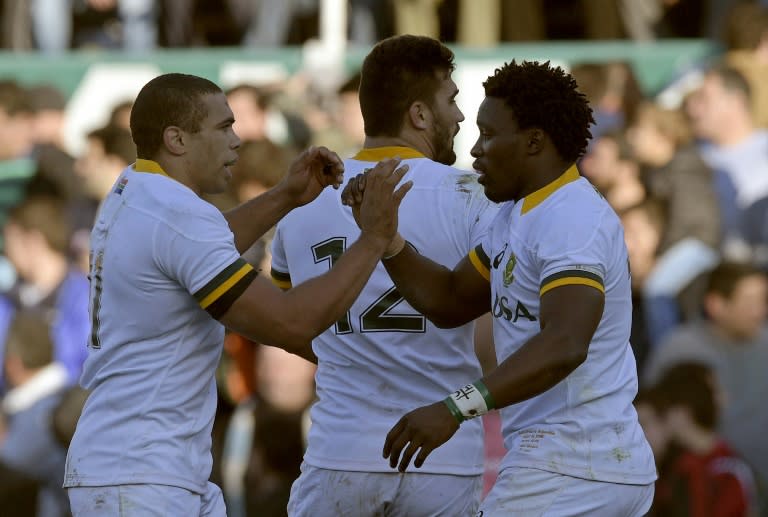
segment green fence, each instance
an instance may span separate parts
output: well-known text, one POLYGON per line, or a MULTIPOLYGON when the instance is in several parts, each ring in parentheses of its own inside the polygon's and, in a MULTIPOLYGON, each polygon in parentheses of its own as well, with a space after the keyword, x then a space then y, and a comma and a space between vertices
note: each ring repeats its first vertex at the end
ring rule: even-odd
MULTIPOLYGON (((160 49, 145 56, 132 56, 118 52, 96 51, 79 51, 51 57, 30 53, 0 53, 0 77, 15 78, 24 84, 53 83, 68 94, 72 94, 89 68, 95 64, 132 65, 151 64, 163 72, 174 71, 197 74, 221 82, 224 68, 257 63, 291 74, 303 66, 304 58, 301 48, 285 48, 270 50, 259 50, 244 48, 203 48, 184 50, 160 49)), ((549 59, 571 64, 587 62, 626 61, 632 65, 645 92, 654 93, 679 70, 713 54, 718 50, 711 42, 704 40, 665 40, 659 43, 637 43, 624 41, 608 42, 567 42, 516 44, 506 44, 495 48, 478 50, 455 48, 458 66, 474 62, 501 62, 513 59, 549 59)), ((352 49, 347 52, 346 63, 350 70, 358 65, 368 49, 352 49)))

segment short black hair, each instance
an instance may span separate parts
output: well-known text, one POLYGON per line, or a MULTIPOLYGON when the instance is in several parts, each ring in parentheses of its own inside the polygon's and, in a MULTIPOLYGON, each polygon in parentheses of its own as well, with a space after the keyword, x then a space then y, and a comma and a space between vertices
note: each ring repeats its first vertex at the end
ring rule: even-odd
POLYGON ((589 127, 594 121, 591 108, 585 95, 579 91, 575 79, 559 67, 551 66, 549 62, 524 61, 519 64, 514 60, 498 68, 483 84, 486 96, 501 99, 511 108, 520 129, 539 128, 549 136, 561 158, 569 162, 574 162, 585 153, 588 142, 592 137, 589 127))
POLYGON ((152 159, 163 144, 163 131, 170 126, 177 126, 186 131, 193 133, 200 130, 200 124, 208 114, 203 101, 204 96, 223 92, 218 85, 207 79, 192 75, 176 73, 170 73, 156 77, 144 85, 135 100, 131 110, 130 121, 131 134, 137 150, 137 157, 152 159))
POLYGON ((413 102, 420 100, 431 105, 442 78, 440 73, 451 73, 455 67, 453 52, 439 41, 426 36, 400 35, 385 39, 378 43, 365 58, 362 65, 359 98, 366 136, 397 136, 402 127, 403 117, 413 102))

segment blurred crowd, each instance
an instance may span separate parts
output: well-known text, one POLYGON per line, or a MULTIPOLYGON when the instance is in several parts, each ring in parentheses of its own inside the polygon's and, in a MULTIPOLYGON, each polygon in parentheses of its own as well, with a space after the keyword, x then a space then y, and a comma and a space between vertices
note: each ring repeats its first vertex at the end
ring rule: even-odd
MULTIPOLYGON (((301 44, 318 36, 323 0, 4 0, 0 9, 0 47, 15 50, 36 50, 53 55, 71 49, 102 48, 144 52, 161 47, 180 48, 214 46, 276 47, 301 44)), ((661 38, 703 38, 720 39, 722 20, 736 0, 347 0, 348 40, 353 44, 368 46, 387 36, 406 33, 423 34, 467 46, 492 46, 501 42, 588 39, 627 39, 646 41, 661 38)))
MULTIPOLYGON (((768 427, 768 375, 768 161, 768 7, 762 2, 582 1, 581 21, 568 20, 566 1, 514 1, 518 17, 507 12, 512 2, 482 0, 501 23, 491 38, 500 41, 569 38, 709 36, 713 13, 727 14, 717 30, 724 52, 675 78, 655 96, 642 93, 631 66, 622 62, 577 64, 570 69, 595 111, 594 139, 578 167, 615 209, 624 223, 634 290, 633 346, 641 382, 636 407, 655 453, 660 476, 652 515, 729 516, 768 515, 768 442, 761 437, 768 427)), ((62 142, 67 98, 51 85, 24 86, 6 78, 0 81, 0 348, 0 515, 66 516, 66 500, 61 487, 65 451, 87 394, 76 386, 91 326, 88 310, 88 236, 96 211, 122 169, 136 160, 128 123, 130 100, 115 105, 106 125, 88 131, 84 150, 72 157, 62 142)), ((214 429, 214 480, 222 487, 231 517, 284 515, 291 483, 298 476, 314 391, 314 366, 295 356, 228 333, 219 370, 220 401, 214 429)), ((80 0, 5 0, 3 26, 29 8, 28 24, 3 33, 5 46, 55 52, 92 45, 137 49, 214 44, 283 45, 311 37, 319 2, 310 0, 248 2, 229 0, 222 11, 204 1, 80 0), (280 7, 287 21, 264 35, 264 13, 280 7), (52 4, 72 24, 52 30, 52 4)), ((329 98, 317 99, 301 79, 268 85, 239 84, 226 91, 242 144, 229 192, 208 200, 223 210, 274 187, 298 152, 309 145, 325 145, 345 157, 362 147, 364 134, 357 96, 359 76, 352 73, 329 98)), ((366 45, 394 32, 421 32, 468 44, 466 2, 443 0, 350 1, 353 25, 369 28, 356 42, 366 45)), ((488 479, 503 451, 494 414, 487 415, 488 479)), ((247 252, 247 259, 266 274, 270 264, 269 235, 247 252)))

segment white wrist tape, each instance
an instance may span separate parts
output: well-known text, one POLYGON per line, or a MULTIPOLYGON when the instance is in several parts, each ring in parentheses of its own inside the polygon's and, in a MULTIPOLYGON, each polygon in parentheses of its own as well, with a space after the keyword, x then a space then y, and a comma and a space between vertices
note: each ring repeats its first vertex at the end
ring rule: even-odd
POLYGON ((460 414, 462 418, 461 421, 483 415, 493 408, 493 403, 486 387, 480 380, 472 384, 469 384, 453 392, 445 401, 458 421, 460 414))

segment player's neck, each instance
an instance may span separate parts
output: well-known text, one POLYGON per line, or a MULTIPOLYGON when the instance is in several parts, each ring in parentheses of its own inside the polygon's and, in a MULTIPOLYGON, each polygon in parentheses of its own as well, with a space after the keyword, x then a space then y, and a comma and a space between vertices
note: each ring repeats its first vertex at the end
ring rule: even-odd
POLYGON ((550 160, 546 161, 541 161, 535 164, 531 161, 531 165, 528 169, 528 177, 530 180, 521 193, 521 198, 529 195, 545 187, 558 179, 571 167, 572 163, 566 163, 559 160, 554 161, 550 160))

